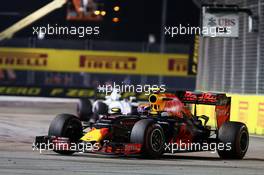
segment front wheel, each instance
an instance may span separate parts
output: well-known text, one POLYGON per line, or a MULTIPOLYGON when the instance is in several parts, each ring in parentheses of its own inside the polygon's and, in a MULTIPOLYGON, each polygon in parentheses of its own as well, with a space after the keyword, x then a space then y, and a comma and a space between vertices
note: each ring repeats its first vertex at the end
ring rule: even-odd
POLYGON ((137 143, 142 144, 142 155, 146 156, 147 157, 152 157, 154 158, 159 157, 163 154, 164 150, 165 139, 163 130, 160 125, 156 123, 152 120, 147 119, 143 119, 135 123, 134 127, 132 129, 130 140, 133 143, 137 143))
POLYGON ((249 136, 247 127, 244 123, 238 122, 225 122, 220 128, 218 134, 218 142, 220 143, 224 143, 225 145, 229 145, 229 148, 225 148, 224 150, 218 150, 218 153, 221 158, 226 159, 243 159, 247 151, 249 143, 249 136))
MULTIPOLYGON (((70 139, 71 142, 78 142, 79 140, 82 136, 82 126, 81 122, 78 118, 73 115, 69 114, 59 114, 53 119, 50 125, 48 133, 49 136, 65 137, 70 139)), ((54 152, 58 152, 57 153, 66 155, 75 153, 73 152, 75 151, 61 150, 54 150, 54 152)))

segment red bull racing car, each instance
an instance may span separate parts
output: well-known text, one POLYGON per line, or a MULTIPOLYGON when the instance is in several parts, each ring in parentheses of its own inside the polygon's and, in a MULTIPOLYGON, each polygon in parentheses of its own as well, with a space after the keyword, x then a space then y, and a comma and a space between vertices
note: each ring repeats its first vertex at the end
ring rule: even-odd
POLYGON ((149 102, 138 106, 138 114, 135 115, 131 114, 124 115, 119 108, 113 108, 111 114, 103 115, 92 125, 82 123, 76 116, 69 114, 60 114, 51 122, 47 136, 37 136, 35 140, 34 147, 40 149, 51 149, 56 152, 62 154, 72 154, 75 152, 86 152, 129 155, 133 155, 138 154, 143 156, 156 158, 165 153, 185 152, 196 151, 209 151, 213 150, 217 151, 220 157, 226 159, 242 159, 247 152, 249 141, 247 126, 240 122, 234 122, 230 121, 230 116, 231 98, 222 93, 211 93, 199 92, 181 91, 174 93, 154 93, 149 96, 149 102), (196 112, 197 105, 199 104, 215 106, 215 116, 208 117, 204 115, 198 116, 196 112), (217 127, 213 128, 207 124, 211 117, 215 117, 217 127))

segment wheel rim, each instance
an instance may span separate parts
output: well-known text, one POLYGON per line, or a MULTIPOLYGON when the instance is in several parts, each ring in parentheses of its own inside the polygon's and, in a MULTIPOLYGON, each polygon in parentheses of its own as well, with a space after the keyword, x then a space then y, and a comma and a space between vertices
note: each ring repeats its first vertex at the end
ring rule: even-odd
POLYGON ((244 132, 246 131, 242 132, 240 140, 240 148, 242 152, 243 150, 243 152, 247 149, 248 143, 248 137, 246 132, 244 132))
POLYGON ((150 141, 152 149, 157 152, 161 150, 160 149, 162 148, 163 141, 163 137, 162 133, 160 129, 155 129, 151 134, 151 143, 150 141))

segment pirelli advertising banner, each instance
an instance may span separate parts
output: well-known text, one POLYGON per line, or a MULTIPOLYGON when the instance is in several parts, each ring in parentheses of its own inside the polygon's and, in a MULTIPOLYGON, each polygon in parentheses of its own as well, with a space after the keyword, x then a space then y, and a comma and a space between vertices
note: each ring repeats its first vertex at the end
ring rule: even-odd
POLYGON ((17 70, 51 71, 66 72, 79 72, 102 73, 125 74, 155 75, 172 76, 188 76, 188 54, 158 54, 123 52, 115 52, 93 51, 74 50, 44 49, 20 48, 0 48, 0 68, 9 68, 17 70))

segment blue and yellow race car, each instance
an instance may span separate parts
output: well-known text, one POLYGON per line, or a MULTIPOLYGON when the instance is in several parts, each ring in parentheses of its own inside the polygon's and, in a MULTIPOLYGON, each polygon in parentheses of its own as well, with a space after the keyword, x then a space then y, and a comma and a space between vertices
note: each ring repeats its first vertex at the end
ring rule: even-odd
POLYGON ((234 122, 230 121, 230 116, 231 98, 222 93, 180 91, 175 93, 154 93, 149 96, 149 102, 138 106, 138 114, 122 114, 120 108, 115 108, 111 109, 111 114, 104 115, 91 125, 81 122, 79 118, 70 114, 60 114, 51 122, 47 136, 37 136, 35 140, 34 147, 41 149, 50 149, 61 154, 72 154, 75 152, 85 152, 102 153, 124 155, 139 155, 156 158, 165 153, 185 152, 196 151, 210 151, 215 150, 221 158, 228 159, 242 159, 247 152, 249 141, 249 136, 247 126, 240 122, 234 122), (196 109, 199 104, 215 106, 216 127, 213 128, 207 124, 210 117, 204 115, 198 116, 196 113, 196 109), (189 109, 191 105, 193 110, 189 109))

